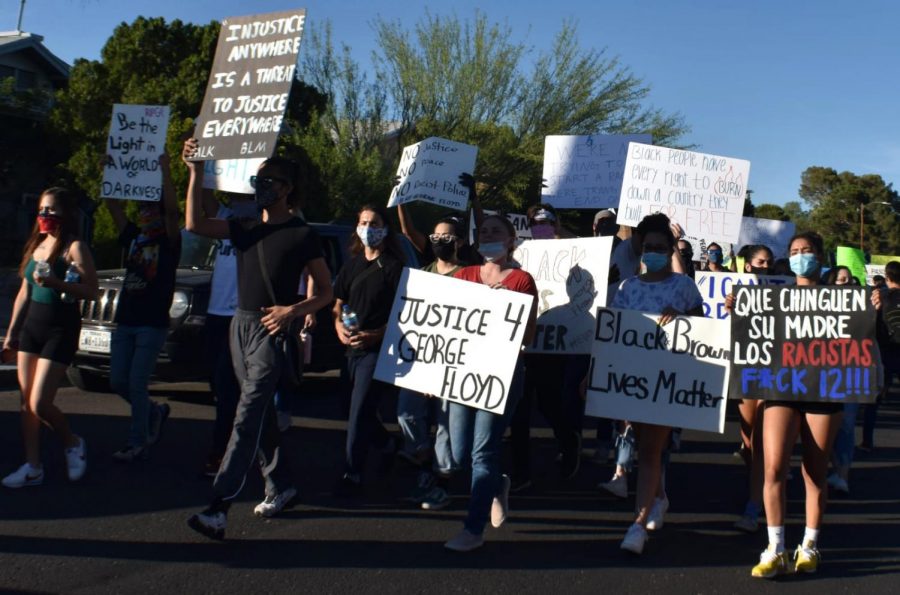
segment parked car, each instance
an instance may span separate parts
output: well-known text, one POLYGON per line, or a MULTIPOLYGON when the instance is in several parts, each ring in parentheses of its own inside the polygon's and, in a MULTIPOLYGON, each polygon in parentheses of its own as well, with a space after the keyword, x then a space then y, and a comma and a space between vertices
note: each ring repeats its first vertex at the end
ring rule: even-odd
MULTIPOLYGON (((205 380, 208 375, 204 329, 217 241, 183 231, 181 258, 177 269, 168 336, 158 359, 154 378, 168 382, 180 381, 205 380)), ((100 292, 97 300, 81 302, 82 327, 78 351, 67 373, 70 383, 83 390, 97 392, 109 392, 109 363, 112 332, 115 328, 114 318, 125 269, 98 270, 100 292)), ((306 366, 306 371, 319 372, 339 368, 344 359, 345 348, 338 340, 334 331, 330 308, 324 308, 317 313, 317 324, 313 334, 312 362, 306 366)), ((349 256, 347 250, 354 227, 349 225, 312 223, 321 238, 326 263, 334 277, 349 256)), ((418 267, 418 254, 412 244, 401 237, 409 266, 418 267)))

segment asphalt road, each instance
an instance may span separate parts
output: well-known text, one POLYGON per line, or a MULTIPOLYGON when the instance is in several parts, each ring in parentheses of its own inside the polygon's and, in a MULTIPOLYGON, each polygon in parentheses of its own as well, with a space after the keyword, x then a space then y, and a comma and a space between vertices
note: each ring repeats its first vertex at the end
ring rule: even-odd
MULTIPOLYGON (((445 551, 441 544, 460 529, 467 501, 465 481, 456 486, 451 508, 428 514, 403 501, 414 481, 414 471, 399 463, 386 475, 372 477, 366 499, 352 505, 335 501, 329 494, 341 468, 344 433, 334 378, 310 381, 306 397, 295 404, 293 426, 285 436, 302 503, 276 520, 253 518, 252 506, 262 498, 262 481, 253 473, 230 516, 226 543, 209 542, 186 527, 187 516, 205 505, 211 488, 199 472, 209 442, 213 410, 203 384, 155 385, 153 395, 170 403, 172 415, 150 461, 125 466, 110 459, 126 438, 128 407, 116 397, 62 389, 57 401, 76 431, 87 438, 90 460, 89 474, 76 485, 66 481, 60 445, 49 435, 43 444, 46 482, 40 487, 0 491, 0 590, 24 592, 132 592, 515 593, 600 592, 623 593, 895 593, 900 563, 900 409, 897 391, 881 413, 875 451, 857 461, 851 476, 852 497, 832 499, 819 543, 824 558, 819 574, 770 582, 750 578, 750 569, 766 543, 765 530, 747 536, 731 528, 745 498, 743 465, 732 455, 738 433, 732 422, 723 436, 686 432, 681 451, 673 456, 669 474, 670 511, 664 528, 650 540, 642 558, 626 556, 617 547, 630 521, 633 498, 623 502, 600 494, 595 485, 610 476, 612 466, 585 461, 577 478, 564 484, 556 479, 554 444, 545 428, 536 432, 536 486, 511 500, 511 520, 499 530, 487 529, 485 547, 465 555, 445 551)), ((0 392, 0 470, 4 475, 22 463, 16 391, 0 392)), ((802 534, 802 483, 796 460, 789 495, 788 546, 795 546, 802 534)), ((594 445, 587 440, 584 455, 589 456, 594 445)))

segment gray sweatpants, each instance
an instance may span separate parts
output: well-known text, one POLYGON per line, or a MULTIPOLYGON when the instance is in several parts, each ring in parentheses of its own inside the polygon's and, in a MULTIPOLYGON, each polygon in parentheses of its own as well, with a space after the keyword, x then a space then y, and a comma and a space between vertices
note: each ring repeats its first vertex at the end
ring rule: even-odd
POLYGON ((231 323, 230 341, 234 370, 241 390, 231 435, 219 470, 213 484, 215 499, 227 502, 236 498, 244 485, 247 474, 256 457, 265 481, 267 497, 281 492, 291 486, 289 470, 280 447, 281 438, 277 425, 274 400, 283 365, 282 338, 270 336, 260 321, 263 313, 237 310, 231 323))

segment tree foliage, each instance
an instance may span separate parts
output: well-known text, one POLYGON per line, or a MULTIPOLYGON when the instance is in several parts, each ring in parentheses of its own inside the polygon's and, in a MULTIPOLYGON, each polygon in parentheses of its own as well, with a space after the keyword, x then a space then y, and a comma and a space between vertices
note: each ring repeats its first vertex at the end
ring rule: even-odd
POLYGON ((829 251, 838 246, 860 246, 860 213, 862 212, 864 231, 864 249, 870 253, 891 255, 900 254, 900 195, 877 174, 858 175, 847 171, 839 173, 832 168, 813 166, 803 171, 799 194, 811 208, 807 225, 821 234, 829 251))

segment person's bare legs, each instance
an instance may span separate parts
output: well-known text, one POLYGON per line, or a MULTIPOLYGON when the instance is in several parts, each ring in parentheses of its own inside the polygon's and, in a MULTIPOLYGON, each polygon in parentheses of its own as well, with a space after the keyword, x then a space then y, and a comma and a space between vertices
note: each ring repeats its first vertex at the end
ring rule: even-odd
POLYGON ((637 515, 635 522, 645 527, 655 499, 660 492, 661 478, 661 459, 663 450, 667 444, 671 431, 671 427, 636 423, 632 424, 637 432, 639 461, 636 504, 637 515))

